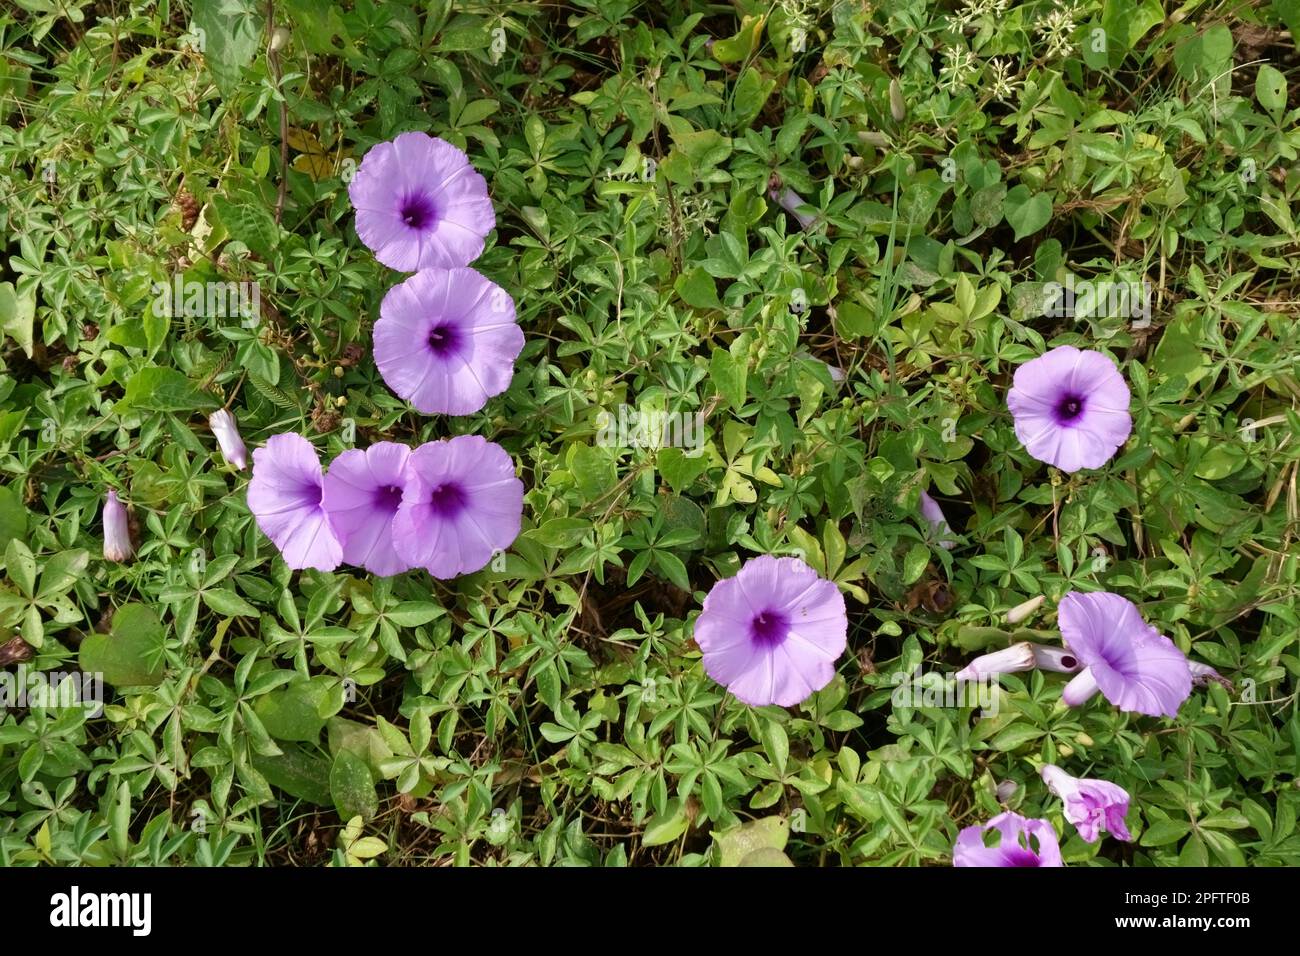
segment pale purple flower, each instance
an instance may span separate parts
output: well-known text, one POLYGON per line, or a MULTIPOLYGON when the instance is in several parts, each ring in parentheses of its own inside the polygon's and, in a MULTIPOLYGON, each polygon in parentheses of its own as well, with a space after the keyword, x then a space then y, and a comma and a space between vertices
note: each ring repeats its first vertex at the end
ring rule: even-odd
POLYGON ((1046 764, 1040 774, 1051 792, 1062 799, 1065 818, 1074 825, 1082 838, 1089 843, 1097 842, 1101 830, 1106 830, 1118 839, 1128 841, 1132 839, 1125 822, 1131 796, 1122 787, 1104 780, 1073 777, 1057 766, 1046 764))
POLYGON ((260 528, 280 551, 287 565, 295 569, 311 568, 323 571, 333 571, 342 561, 342 546, 323 507, 323 478, 321 466, 315 448, 302 436, 292 433, 284 433, 270 437, 265 446, 254 451, 252 477, 248 487, 248 505, 260 528))
POLYGON ((947 550, 953 549, 956 543, 941 507, 936 500, 925 491, 921 491, 919 501, 919 509, 923 518, 928 522, 941 547, 947 550))
POLYGON ((218 442, 224 459, 238 470, 244 470, 247 466, 247 451, 239 431, 235 416, 228 410, 223 408, 213 413, 209 418, 209 425, 218 442))
POLYGON ((1006 648, 982 655, 969 662, 965 667, 954 675, 956 681, 981 681, 1000 674, 1029 670, 1035 668, 1035 660, 1031 644, 1027 642, 1020 642, 1006 648))
POLYGON ((1008 779, 1004 779, 998 783, 995 789, 995 795, 999 802, 1005 804, 1009 802, 1015 795, 1020 786, 1014 780, 1008 779))
POLYGON ((704 671, 743 702, 755 706, 769 705, 793 706, 826 686, 834 676, 836 659, 845 651, 847 640, 847 617, 844 599, 835 584, 820 577, 810 566, 797 558, 762 555, 747 561, 735 576, 715 582, 694 625, 694 637, 703 654, 704 671))
POLYGON ((102 512, 103 524, 103 555, 106 560, 122 562, 130 558, 135 552, 130 535, 128 514, 125 506, 119 499, 115 490, 110 488, 107 493, 102 512))
POLYGON ((323 506, 343 547, 343 560, 380 576, 389 576, 410 570, 411 566, 397 554, 393 543, 392 524, 401 503, 406 482, 405 467, 410 451, 405 445, 382 441, 363 450, 353 449, 342 452, 331 463, 324 480, 323 506))
POLYGON ((795 218, 802 230, 808 230, 817 220, 817 214, 800 212, 800 208, 808 205, 798 193, 787 187, 781 188, 771 187, 768 193, 770 199, 775 202, 795 218))
POLYGON ((1066 648, 1061 648, 1033 643, 1029 644, 1034 656, 1036 669, 1064 673, 1077 673, 1083 666, 1076 655, 1066 648))
POLYGON ((484 178, 474 170, 465 153, 449 143, 420 132, 406 132, 389 142, 376 143, 365 155, 347 189, 355 210, 358 236, 382 264, 399 271, 412 272, 429 267, 450 268, 468 265, 483 252, 485 236, 495 227, 495 216, 484 178))
POLYGON ((506 292, 471 268, 435 269, 422 270, 389 290, 383 299, 373 334, 375 362, 385 381, 398 396, 411 402, 420 412, 465 415, 481 410, 489 398, 506 391, 513 375, 514 362, 524 345, 524 336, 516 321, 514 302, 506 292))
POLYGON ((1013 416, 1016 435, 1032 457, 1068 472, 1102 467, 1127 440, 1132 428, 1129 387, 1111 359, 1102 353, 1061 346, 1018 367, 1006 401, 1013 416))
POLYGON ((1107 592, 1084 593, 1069 592, 1061 599, 1057 614, 1063 640, 1084 667, 1064 688, 1061 699, 1069 706, 1079 706, 1100 690, 1108 701, 1121 709, 1153 716, 1174 716, 1191 691, 1191 674, 1185 654, 1142 619, 1136 605, 1121 596, 1107 592))
POLYGON ((473 434, 424 444, 412 452, 407 460, 405 491, 393 522, 393 539, 397 554, 411 566, 425 567, 436 578, 450 578, 482 569, 495 554, 509 547, 520 533, 524 484, 516 477, 513 459, 500 446, 473 434))
POLYGON ((1029 819, 1009 810, 992 818, 983 826, 975 825, 961 829, 953 850, 953 866, 958 867, 1063 867, 1057 835, 1050 822, 1044 819, 1029 819), (999 837, 999 845, 992 847, 985 846, 984 836, 988 831, 996 831, 999 837))

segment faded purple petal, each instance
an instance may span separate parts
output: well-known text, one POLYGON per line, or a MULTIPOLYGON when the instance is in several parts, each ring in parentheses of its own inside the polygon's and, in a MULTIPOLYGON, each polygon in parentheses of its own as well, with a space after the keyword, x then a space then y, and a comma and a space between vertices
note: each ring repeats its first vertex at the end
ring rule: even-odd
POLYGON ((427 443, 414 450, 407 459, 405 492, 393 523, 393 539, 397 554, 411 565, 425 567, 434 577, 447 578, 480 570, 498 553, 509 547, 520 533, 524 484, 516 477, 513 459, 498 445, 473 434, 427 443))
POLYGON ((323 571, 333 571, 342 562, 342 546, 334 532, 322 504, 323 477, 316 451, 306 439, 292 432, 272 436, 264 447, 253 452, 253 475, 248 488, 248 505, 261 529, 279 549, 290 569, 312 568, 323 571))
POLYGON ((356 211, 356 229, 361 239, 381 263, 399 271, 411 272, 431 267, 448 268, 465 266, 482 254, 485 236, 495 227, 495 216, 483 177, 474 170, 465 153, 451 144, 420 132, 409 132, 370 148, 349 184, 349 197, 356 211))
POLYGON ((828 684, 834 676, 836 659, 846 650, 847 618, 844 600, 836 585, 819 577, 813 569, 798 558, 761 556, 748 560, 734 577, 718 581, 712 588, 695 623, 694 636, 703 653, 704 670, 740 700, 753 706, 798 704, 828 684))
POLYGON ((953 538, 951 529, 938 502, 925 491, 921 491, 919 501, 919 509, 923 517, 929 524, 941 547, 950 551, 956 543, 953 538))
POLYGON ((1127 440, 1133 424, 1128 408, 1131 398, 1129 388, 1111 359, 1102 353, 1061 346, 1017 368, 1007 402, 1013 417, 1016 434, 1031 456, 1068 472, 1103 466, 1127 440))
POLYGON ((1075 826, 1082 838, 1088 842, 1097 842, 1103 829, 1117 838, 1126 841, 1132 839, 1125 822, 1131 797, 1122 787, 1104 780, 1073 777, 1055 765, 1047 764, 1040 772, 1050 791, 1062 799, 1065 818, 1075 826))
POLYGON ((516 321, 514 302, 501 288, 471 268, 425 269, 392 288, 384 297, 373 333, 375 362, 386 383, 400 397, 409 401, 424 414, 467 415, 482 409, 488 399, 507 390, 513 375, 514 363, 524 344, 524 336, 516 321))

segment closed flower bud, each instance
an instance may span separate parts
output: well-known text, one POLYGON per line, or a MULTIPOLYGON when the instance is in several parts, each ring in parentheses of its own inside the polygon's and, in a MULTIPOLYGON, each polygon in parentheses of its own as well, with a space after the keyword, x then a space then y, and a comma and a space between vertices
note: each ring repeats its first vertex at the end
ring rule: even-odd
POLYGON ((119 499, 114 489, 109 489, 103 508, 103 555, 106 560, 121 562, 130 558, 135 552, 130 538, 129 521, 126 507, 119 499))
POLYGON ((232 413, 225 409, 220 409, 209 416, 209 425, 218 443, 225 460, 239 470, 244 470, 247 466, 247 451, 238 429, 237 423, 232 413))

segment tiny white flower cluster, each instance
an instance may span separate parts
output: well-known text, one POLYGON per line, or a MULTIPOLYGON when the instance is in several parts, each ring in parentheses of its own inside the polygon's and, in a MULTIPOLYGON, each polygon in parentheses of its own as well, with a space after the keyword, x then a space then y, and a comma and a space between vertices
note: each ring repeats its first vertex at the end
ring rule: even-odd
MULTIPOLYGON (((1067 0, 1054 0, 1053 8, 1033 26, 1037 42, 1046 46, 1046 58, 1055 59, 1067 56, 1074 50, 1073 37, 1082 13, 1081 6, 1067 0)), ((972 86, 980 75, 981 63, 974 53, 959 45, 949 45, 942 50, 945 63, 940 72, 940 83, 951 92, 972 86)), ((947 18, 949 27, 954 34, 963 35, 971 31, 980 20, 996 21, 1005 16, 1011 0, 967 0, 962 8, 947 18)), ((1022 85, 1016 74, 1014 63, 1010 58, 994 57, 988 60, 989 73, 984 77, 987 88, 994 99, 1009 104, 1022 85)))

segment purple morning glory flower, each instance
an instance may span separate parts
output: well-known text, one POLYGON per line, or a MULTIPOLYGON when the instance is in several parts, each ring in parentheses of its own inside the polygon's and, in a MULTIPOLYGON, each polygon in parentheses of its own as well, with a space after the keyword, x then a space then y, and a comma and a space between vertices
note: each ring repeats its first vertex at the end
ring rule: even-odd
POLYGON ((409 273, 429 267, 452 268, 466 265, 482 254, 485 236, 495 227, 495 216, 484 178, 474 170, 465 153, 448 142, 417 132, 407 132, 369 149, 347 188, 355 211, 358 236, 383 265, 409 273))
POLYGON ((392 523, 401 503, 406 482, 405 467, 410 451, 405 445, 381 441, 364 450, 353 449, 342 452, 333 460, 325 477, 323 503, 332 525, 343 546, 343 560, 380 576, 389 576, 409 570, 411 566, 398 555, 393 544, 392 523))
POLYGON ((821 578, 809 565, 794 557, 778 558, 764 555, 748 560, 734 577, 717 581, 708 595, 694 627, 694 638, 702 650, 705 672, 740 700, 753 706, 798 704, 828 684, 835 674, 835 661, 846 649, 847 619, 844 599, 835 584, 821 578))
POLYGON ((134 549, 130 536, 128 512, 125 506, 119 499, 115 490, 110 488, 105 499, 102 513, 104 538, 103 543, 103 555, 106 560, 117 562, 124 562, 133 555, 134 549))
POLYGON ((1100 690, 1108 701, 1121 709, 1153 716, 1174 716, 1190 694, 1192 676, 1185 654, 1142 619, 1136 605, 1121 596, 1107 592, 1084 593, 1069 592, 1059 601, 1058 622, 1065 642, 1084 667, 1063 689, 1062 700, 1070 706, 1080 705, 1100 690))
POLYGON ((312 568, 323 571, 333 571, 342 561, 342 546, 332 527, 322 503, 324 482, 320 463, 314 446, 299 434, 286 433, 272 436, 264 447, 254 450, 252 478, 248 487, 248 505, 261 529, 279 550, 290 569, 312 568))
POLYGON ((1106 830, 1120 840, 1128 841, 1132 838, 1125 822, 1130 800, 1129 794, 1121 787, 1108 781, 1073 777, 1057 766, 1046 764, 1040 774, 1051 792, 1062 799, 1065 818, 1074 825, 1082 838, 1089 843, 1097 842, 1101 830, 1106 830))
POLYGON ((393 539, 397 554, 411 566, 424 566, 434 577, 449 578, 479 570, 514 541, 521 529, 523 484, 515 475, 514 462, 502 447, 473 434, 424 444, 412 452, 407 460, 405 491, 393 522, 393 539))
POLYGON ((1006 401, 1013 416, 1016 435, 1032 457, 1068 472, 1102 467, 1127 440, 1132 428, 1129 387, 1111 359, 1102 353, 1061 346, 1018 367, 1006 401))
POLYGON ((953 866, 958 867, 1063 867, 1057 835, 1050 822, 1044 819, 1030 819, 1009 811, 992 818, 983 826, 975 825, 961 829, 953 851, 953 866), (991 848, 985 845, 984 834, 995 830, 999 836, 999 845, 991 848))
POLYGON ((421 413, 463 415, 479 411, 489 398, 506 391, 513 375, 514 361, 524 346, 524 334, 516 323, 514 302, 506 292, 471 268, 463 268, 422 270, 389 290, 383 299, 373 333, 375 361, 384 380, 397 395, 411 402, 421 413))

